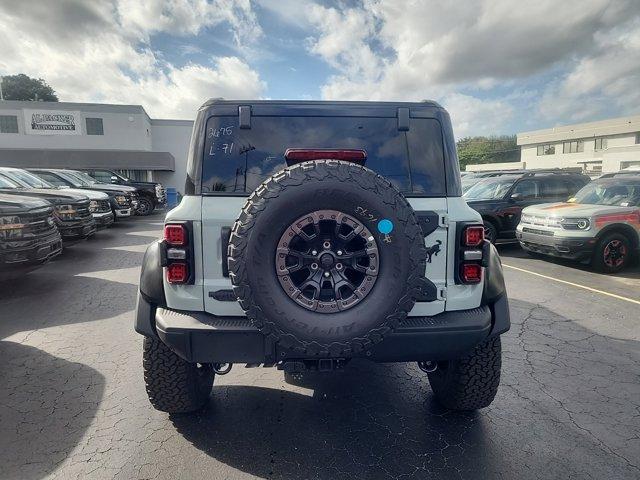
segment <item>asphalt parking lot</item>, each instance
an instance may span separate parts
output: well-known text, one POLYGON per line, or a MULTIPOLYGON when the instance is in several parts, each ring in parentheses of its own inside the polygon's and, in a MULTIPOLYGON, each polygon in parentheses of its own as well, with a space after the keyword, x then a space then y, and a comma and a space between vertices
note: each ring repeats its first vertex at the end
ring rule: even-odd
POLYGON ((413 365, 381 365, 353 362, 345 372, 324 377, 306 377, 294 385, 285 382, 282 373, 272 369, 246 369, 237 365, 229 375, 217 378, 208 408, 196 415, 171 417, 152 409, 147 400, 141 370, 141 338, 131 330, 139 267, 145 246, 160 234, 162 215, 125 221, 66 251, 61 258, 23 278, 0 286, 0 479, 77 478, 292 479, 557 478, 640 478, 640 268, 610 278, 570 264, 529 258, 514 246, 501 246, 512 310, 512 330, 503 337, 503 374, 501 388, 492 407, 471 415, 443 411, 434 401, 425 375, 413 365))

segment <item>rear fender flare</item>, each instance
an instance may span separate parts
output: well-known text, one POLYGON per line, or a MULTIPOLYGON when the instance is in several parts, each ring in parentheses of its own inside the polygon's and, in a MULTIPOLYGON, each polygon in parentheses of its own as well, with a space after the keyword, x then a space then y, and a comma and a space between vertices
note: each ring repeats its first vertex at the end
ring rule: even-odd
POLYGON ((139 290, 145 299, 156 306, 165 306, 166 302, 163 283, 163 268, 161 265, 161 248, 160 241, 154 241, 147 249, 144 255, 141 269, 139 290))

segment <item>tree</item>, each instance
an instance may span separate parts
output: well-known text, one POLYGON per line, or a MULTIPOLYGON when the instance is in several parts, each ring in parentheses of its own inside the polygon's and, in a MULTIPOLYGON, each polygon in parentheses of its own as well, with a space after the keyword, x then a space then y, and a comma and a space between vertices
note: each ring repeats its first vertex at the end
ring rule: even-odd
POLYGON ((48 101, 57 102, 58 98, 55 93, 52 87, 47 84, 43 79, 35 79, 23 74, 8 76, 3 76, 1 85, 4 100, 48 101))
POLYGON ((457 148, 460 165, 462 170, 469 164, 477 164, 501 162, 516 162, 520 160, 520 150, 517 144, 515 135, 503 135, 505 136, 489 137, 480 136, 474 137, 467 137, 460 139, 457 143, 457 148))

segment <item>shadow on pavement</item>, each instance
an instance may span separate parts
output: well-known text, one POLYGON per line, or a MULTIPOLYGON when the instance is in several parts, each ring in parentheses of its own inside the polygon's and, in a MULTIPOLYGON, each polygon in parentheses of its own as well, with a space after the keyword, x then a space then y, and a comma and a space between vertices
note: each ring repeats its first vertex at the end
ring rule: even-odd
POLYGON ((95 416, 104 392, 105 380, 101 374, 88 366, 59 358, 33 347, 5 341, 0 341, 0 377, 2 384, 0 388, 0 479, 39 479, 51 474, 78 444, 95 416))
POLYGON ((640 367, 640 350, 636 341, 614 339, 585 329, 575 322, 536 304, 512 301, 513 328, 503 339, 503 374, 501 388, 492 406, 477 413, 446 412, 434 402, 426 377, 414 364, 383 365, 353 360, 342 373, 308 375, 291 385, 266 382, 238 366, 230 375, 239 384, 247 377, 255 386, 215 385, 210 403, 203 411, 191 416, 170 416, 177 430, 203 452, 234 469, 263 478, 292 479, 477 478, 637 478, 637 448, 626 439, 640 436, 637 410, 640 406, 637 371, 640 367))
POLYGON ((401 366, 385 366, 353 361, 345 372, 312 377, 305 382, 312 390, 259 388, 252 386, 222 386, 215 388, 211 404, 196 417, 172 416, 172 421, 178 430, 196 446, 219 461, 262 478, 302 479, 327 478, 383 478, 385 472, 393 472, 394 476, 413 475, 418 471, 446 469, 447 462, 455 462, 459 468, 483 468, 477 462, 491 453, 492 447, 485 442, 485 420, 473 413, 461 414, 447 413, 431 400, 428 388, 417 378, 420 374, 401 366), (441 454, 446 444, 450 446, 446 457, 441 454), (410 389, 402 391, 408 380, 413 384, 410 389))

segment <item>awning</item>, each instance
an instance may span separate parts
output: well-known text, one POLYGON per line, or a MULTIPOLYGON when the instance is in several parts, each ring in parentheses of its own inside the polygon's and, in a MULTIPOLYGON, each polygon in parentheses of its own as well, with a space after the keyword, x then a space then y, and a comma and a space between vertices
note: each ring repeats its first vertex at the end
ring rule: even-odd
POLYGON ((126 150, 95 150, 63 149, 0 149, 0 166, 6 167, 29 168, 99 168, 117 170, 142 170, 165 171, 175 171, 175 159, 170 152, 161 152, 126 150))

